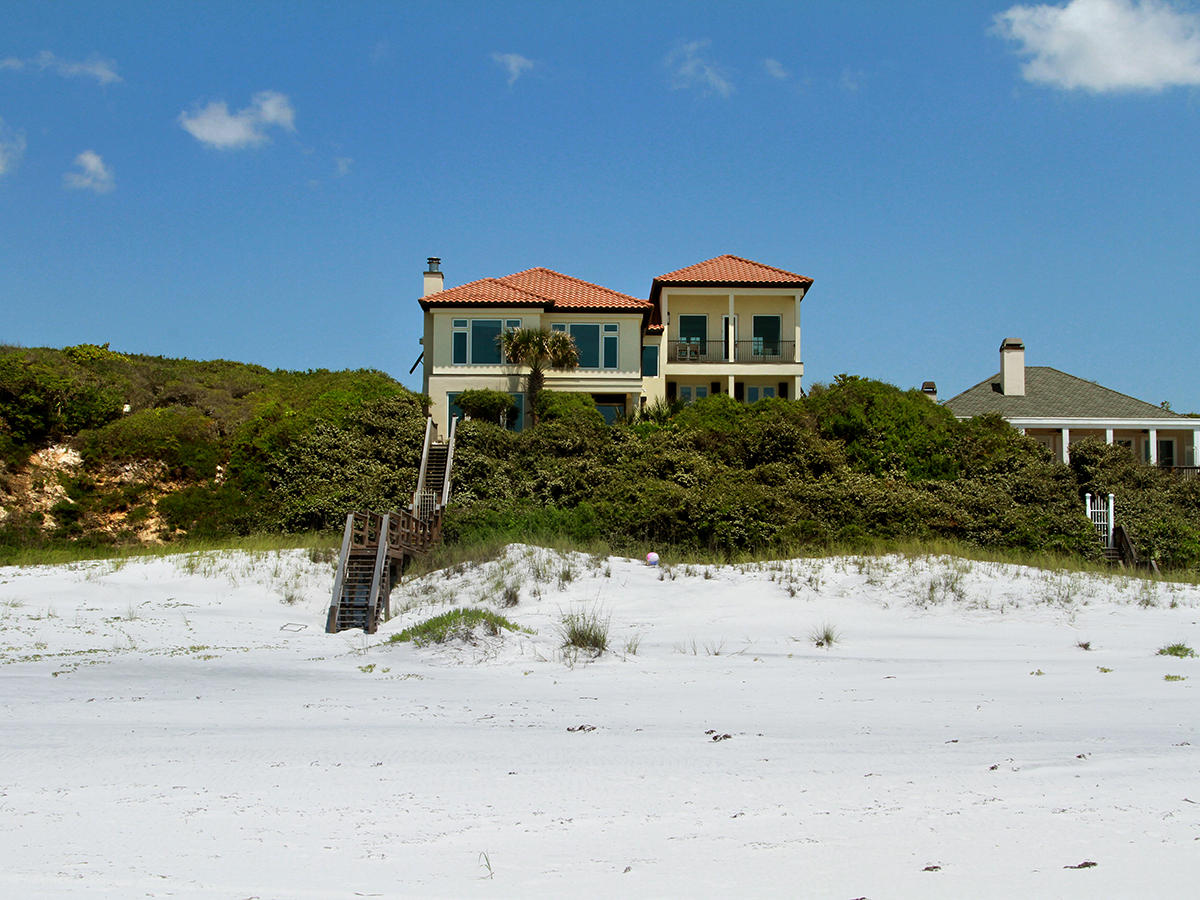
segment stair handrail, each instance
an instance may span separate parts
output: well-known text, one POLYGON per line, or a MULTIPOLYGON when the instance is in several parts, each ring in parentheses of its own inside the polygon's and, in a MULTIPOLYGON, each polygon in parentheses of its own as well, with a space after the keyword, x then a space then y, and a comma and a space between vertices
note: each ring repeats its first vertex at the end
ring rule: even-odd
POLYGON ((364 630, 369 633, 374 633, 383 568, 386 563, 388 555, 388 535, 390 527, 390 513, 385 513, 382 518, 370 593, 369 597, 367 621, 364 630))
POLYGON ((448 503, 450 495, 451 485, 451 474, 455 445, 457 417, 452 417, 450 423, 447 452, 441 497, 441 506, 445 507, 448 503))
POLYGON ((413 511, 415 514, 418 510, 419 497, 424 489, 429 453, 433 436, 433 417, 427 417, 418 481, 413 497, 413 511))
POLYGON ((344 529, 343 539, 339 556, 339 560, 332 592, 332 600, 327 622, 326 633, 336 633, 337 620, 340 604, 342 591, 356 515, 353 511, 347 515, 344 529))

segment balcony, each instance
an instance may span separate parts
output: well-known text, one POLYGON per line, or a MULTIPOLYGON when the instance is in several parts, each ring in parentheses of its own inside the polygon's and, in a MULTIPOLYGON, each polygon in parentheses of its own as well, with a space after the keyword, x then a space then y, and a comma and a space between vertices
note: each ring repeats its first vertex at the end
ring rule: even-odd
POLYGON ((713 340, 693 339, 669 341, 667 361, 683 363, 752 363, 781 364, 796 363, 796 341, 758 339, 733 341, 733 359, 729 358, 729 343, 721 339, 713 340))

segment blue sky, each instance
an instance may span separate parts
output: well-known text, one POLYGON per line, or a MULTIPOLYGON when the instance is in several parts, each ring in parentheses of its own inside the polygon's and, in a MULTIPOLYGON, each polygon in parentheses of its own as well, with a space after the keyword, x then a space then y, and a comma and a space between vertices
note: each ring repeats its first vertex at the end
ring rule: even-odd
POLYGON ((833 3, 0 3, 0 341, 35 347, 109 341, 115 349, 171 356, 235 359, 280 368, 379 368, 417 387, 420 275, 427 255, 441 256, 448 286, 540 265, 645 298, 655 275, 728 252, 814 277, 803 311, 806 384, 848 371, 911 387, 933 378, 946 398, 996 371, 1001 338, 1024 338, 1029 365, 1050 365, 1180 411, 1200 411, 1196 290, 1200 228, 1200 4, 1120 0, 1074 0, 1069 4, 850 1, 833 3))

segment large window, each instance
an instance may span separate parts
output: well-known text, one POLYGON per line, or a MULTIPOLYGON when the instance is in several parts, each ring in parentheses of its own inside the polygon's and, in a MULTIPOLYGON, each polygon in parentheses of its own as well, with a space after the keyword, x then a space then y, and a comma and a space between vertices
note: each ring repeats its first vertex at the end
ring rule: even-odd
POLYGON ((521 319, 453 319, 452 324, 452 361, 454 365, 498 365, 502 363, 499 340, 502 330, 515 330, 521 327, 521 319))
POLYGON ((555 331, 565 331, 569 333, 575 344, 578 354, 578 367, 588 369, 619 369, 619 323, 569 323, 555 323, 550 327, 555 331))
POLYGON ((679 341, 690 349, 695 351, 702 358, 707 352, 707 315, 679 315, 679 341))
POLYGON ((781 321, 780 317, 776 315, 753 315, 753 348, 755 356, 780 356, 781 321))

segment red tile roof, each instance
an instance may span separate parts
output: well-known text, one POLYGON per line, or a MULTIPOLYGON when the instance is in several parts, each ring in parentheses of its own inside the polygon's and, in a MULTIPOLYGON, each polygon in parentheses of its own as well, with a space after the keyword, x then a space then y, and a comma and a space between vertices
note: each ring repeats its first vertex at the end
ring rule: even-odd
POLYGON ((720 285, 724 284, 739 285, 782 285, 807 287, 813 283, 811 278, 733 255, 725 254, 654 278, 655 283, 669 286, 688 285, 720 285))
POLYGON ((541 306, 545 311, 616 309, 649 314, 650 302, 571 277, 543 267, 537 267, 499 278, 487 278, 452 288, 421 298, 420 303, 425 310, 433 306, 460 305, 467 306, 480 305, 541 306))
POLYGON ((624 308, 645 312, 649 307, 648 301, 624 294, 544 268, 538 267, 504 277, 500 280, 508 285, 549 299, 554 309, 575 308, 588 309, 611 308, 624 308))
POLYGON ((455 287, 421 298, 420 303, 423 309, 427 309, 432 305, 452 305, 545 306, 545 299, 507 284, 502 279, 486 278, 455 287))

